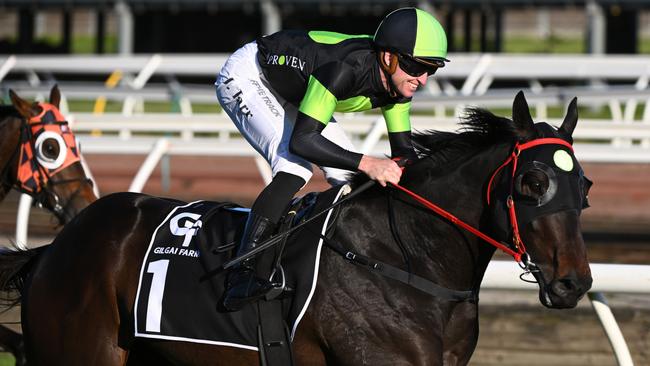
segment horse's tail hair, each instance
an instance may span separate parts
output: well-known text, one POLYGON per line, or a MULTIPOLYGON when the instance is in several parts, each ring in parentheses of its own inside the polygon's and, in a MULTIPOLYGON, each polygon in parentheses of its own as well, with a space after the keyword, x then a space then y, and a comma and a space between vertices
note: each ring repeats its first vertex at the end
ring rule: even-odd
POLYGON ((25 281, 33 266, 37 257, 45 250, 47 246, 43 246, 34 249, 0 248, 0 301, 4 302, 10 308, 18 304, 21 300, 24 287, 25 281))

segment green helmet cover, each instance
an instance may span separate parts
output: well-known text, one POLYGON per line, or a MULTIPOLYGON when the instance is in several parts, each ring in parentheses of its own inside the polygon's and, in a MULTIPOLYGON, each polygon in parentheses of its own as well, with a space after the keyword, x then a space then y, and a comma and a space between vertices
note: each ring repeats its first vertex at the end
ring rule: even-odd
POLYGON ((447 53, 447 39, 445 31, 437 20, 429 13, 420 9, 410 7, 395 10, 386 16, 379 25, 374 36, 374 42, 381 49, 396 52, 418 58, 449 61, 446 59, 447 53))

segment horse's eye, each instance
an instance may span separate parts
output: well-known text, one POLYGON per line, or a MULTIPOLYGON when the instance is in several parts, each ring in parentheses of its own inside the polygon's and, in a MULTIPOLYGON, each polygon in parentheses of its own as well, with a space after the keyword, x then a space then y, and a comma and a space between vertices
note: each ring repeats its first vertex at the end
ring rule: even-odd
POLYGON ((45 131, 38 136, 34 144, 35 148, 35 154, 39 164, 48 169, 56 169, 63 165, 65 161, 67 153, 67 150, 65 142, 59 134, 51 131, 45 131))
POLYGON ((521 180, 521 185, 518 189, 522 195, 537 199, 545 193, 549 186, 549 178, 542 170, 538 169, 532 169, 526 172, 525 172, 521 180))
POLYGON ((55 161, 58 156, 60 151, 60 147, 58 143, 55 139, 48 139, 43 142, 43 144, 41 150, 44 158, 47 158, 55 161))

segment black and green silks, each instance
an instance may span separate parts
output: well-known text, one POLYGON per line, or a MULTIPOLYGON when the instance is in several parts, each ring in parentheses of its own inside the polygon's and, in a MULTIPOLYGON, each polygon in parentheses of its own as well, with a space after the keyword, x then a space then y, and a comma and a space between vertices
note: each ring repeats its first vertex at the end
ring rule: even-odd
POLYGON ((410 139, 411 126, 409 118, 410 98, 392 98, 381 82, 381 74, 371 35, 347 35, 333 32, 311 31, 282 31, 277 33, 258 39, 258 60, 266 79, 274 90, 286 100, 299 108, 291 144, 292 151, 318 165, 355 170, 362 155, 344 150, 321 136, 320 132, 331 119, 334 112, 357 112, 377 108, 381 109, 386 120, 393 156, 414 155, 410 139))

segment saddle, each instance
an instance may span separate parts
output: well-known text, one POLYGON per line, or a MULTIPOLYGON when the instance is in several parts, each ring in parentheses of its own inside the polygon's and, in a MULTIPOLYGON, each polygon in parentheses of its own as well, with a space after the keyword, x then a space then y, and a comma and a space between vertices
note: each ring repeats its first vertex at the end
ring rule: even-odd
MULTIPOLYGON (((174 207, 154 233, 142 265, 135 310, 135 337, 141 337, 221 345, 260 351, 260 358, 264 365, 290 364, 290 354, 286 352, 315 289, 322 242, 320 235, 326 232, 326 228, 335 218, 330 212, 296 230, 267 252, 271 267, 275 268, 274 281, 282 284, 269 297, 275 300, 246 305, 240 312, 229 312, 215 307, 224 292, 226 273, 222 265, 232 259, 242 234, 248 210, 234 204, 198 201, 182 206, 174 207), (282 363, 272 361, 274 352, 282 354, 282 363)), ((342 194, 338 188, 320 194, 312 193, 292 202, 279 225, 278 234, 303 222, 332 204, 342 194)))

